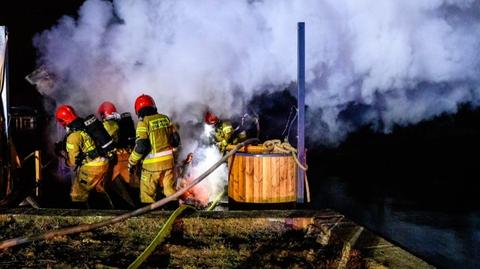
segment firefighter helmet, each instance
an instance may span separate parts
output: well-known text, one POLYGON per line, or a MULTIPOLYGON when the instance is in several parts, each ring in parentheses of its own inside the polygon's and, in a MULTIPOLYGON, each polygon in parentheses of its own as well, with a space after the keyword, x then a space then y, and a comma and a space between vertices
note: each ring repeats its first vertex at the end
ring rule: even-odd
POLYGON ((61 126, 65 127, 72 123, 74 120, 78 118, 78 117, 75 111, 72 106, 66 105, 63 105, 59 106, 56 112, 56 119, 59 123, 61 126))
POLYGON ((155 103, 152 97, 148 95, 143 94, 138 97, 137 98, 135 102, 135 111, 137 115, 142 108, 147 107, 156 107, 155 103))
POLYGON ((109 118, 107 117, 114 115, 112 114, 117 113, 117 110, 114 104, 108 101, 104 101, 98 108, 98 110, 97 112, 101 118, 102 119, 109 118))
POLYGON ((210 124, 208 125, 213 125, 219 122, 219 118, 213 113, 209 111, 207 111, 205 115, 205 123, 210 124))

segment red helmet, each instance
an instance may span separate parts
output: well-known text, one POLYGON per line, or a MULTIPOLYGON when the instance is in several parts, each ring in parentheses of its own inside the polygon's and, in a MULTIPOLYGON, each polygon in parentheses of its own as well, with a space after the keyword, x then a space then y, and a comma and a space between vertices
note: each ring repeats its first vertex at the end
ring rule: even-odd
POLYGON ((97 112, 102 119, 104 119, 109 116, 110 116, 114 113, 118 111, 117 110, 114 104, 108 101, 104 101, 98 108, 98 110, 97 112))
POLYGON ((66 105, 60 105, 57 110, 56 113, 56 119, 59 123, 61 125, 64 127, 65 127, 71 123, 76 119, 78 118, 78 117, 75 111, 72 106, 66 105))
POLYGON ((219 122, 219 118, 213 113, 209 111, 207 111, 205 115, 205 119, 204 117, 205 123, 206 123, 210 125, 213 125, 219 122))
POLYGON ((156 107, 155 103, 152 97, 148 95, 143 94, 138 97, 137 98, 135 102, 135 111, 137 115, 142 108, 147 107, 156 107))

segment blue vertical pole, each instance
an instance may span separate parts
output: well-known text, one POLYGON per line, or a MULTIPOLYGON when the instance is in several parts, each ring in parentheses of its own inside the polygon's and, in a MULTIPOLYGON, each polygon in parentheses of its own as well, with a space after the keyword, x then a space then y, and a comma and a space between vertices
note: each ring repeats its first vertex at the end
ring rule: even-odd
MULTIPOLYGON (((305 163, 305 22, 298 22, 298 49, 297 92, 298 119, 297 122, 297 143, 298 157, 300 162, 304 165, 305 163)), ((305 172, 299 167, 297 167, 297 203, 304 203, 304 184, 305 172)))

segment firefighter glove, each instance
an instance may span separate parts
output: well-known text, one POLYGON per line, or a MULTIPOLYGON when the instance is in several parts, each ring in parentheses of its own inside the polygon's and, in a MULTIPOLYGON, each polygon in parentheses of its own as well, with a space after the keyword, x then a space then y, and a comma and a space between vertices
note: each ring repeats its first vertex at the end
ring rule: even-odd
POLYGON ((86 158, 84 153, 82 152, 80 152, 75 159, 75 163, 77 167, 81 166, 83 163, 83 162, 85 159, 86 158))
POLYGON ((128 170, 130 174, 134 174, 135 172, 135 165, 133 165, 129 163, 128 166, 128 170))

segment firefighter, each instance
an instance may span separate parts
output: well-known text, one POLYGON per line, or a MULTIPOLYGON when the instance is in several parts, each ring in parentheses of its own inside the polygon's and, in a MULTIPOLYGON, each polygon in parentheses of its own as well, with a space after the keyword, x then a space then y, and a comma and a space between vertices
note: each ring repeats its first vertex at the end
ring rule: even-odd
POLYGON ((112 138, 116 145, 116 159, 117 163, 115 165, 113 169, 112 180, 116 180, 116 177, 120 175, 125 182, 129 184, 130 187, 139 187, 139 183, 134 179, 136 178, 130 176, 128 169, 128 158, 130 154, 130 151, 126 145, 119 144, 120 130, 120 126, 119 122, 121 117, 113 103, 106 101, 98 107, 97 113, 101 119, 104 127, 112 138))
POLYGON ((239 128, 234 129, 232 124, 228 121, 221 121, 213 112, 207 111, 204 119, 206 124, 214 126, 214 134, 213 138, 217 146, 221 152, 225 152, 228 145, 232 144, 236 144, 245 141, 247 137, 245 131, 238 132, 239 128))
POLYGON ((77 116, 77 115, 72 107, 68 105, 60 105, 56 112, 56 118, 59 124, 66 128, 67 132, 65 145, 67 154, 66 159, 67 166, 71 167, 75 167, 75 171, 70 194, 72 202, 83 207, 87 204, 90 191, 94 189, 99 193, 104 194, 108 199, 111 207, 111 202, 106 193, 104 187, 104 180, 108 170, 108 160, 99 155, 94 142, 90 135, 85 130, 84 120, 77 116))
POLYGON ((166 197, 176 192, 174 184, 174 161, 173 148, 179 146, 180 142, 179 136, 174 126, 166 115, 159 114, 152 96, 142 94, 135 100, 135 111, 138 117, 135 146, 129 158, 129 169, 132 173, 134 167, 142 163, 140 181, 140 199, 142 203, 152 203, 158 200, 157 194, 162 187, 163 193, 166 197))
POLYGON ((117 111, 117 110, 114 104, 108 101, 104 101, 98 108, 97 113, 100 118, 101 118, 103 125, 107 131, 108 133, 112 138, 114 142, 118 144, 119 140, 119 125, 118 121, 119 121, 121 116, 120 115, 117 111))
MULTIPOLYGON (((139 185, 139 179, 133 174, 129 174, 128 164, 128 160, 130 153, 128 146, 118 142, 120 142, 121 129, 120 124, 121 116, 118 112, 114 104, 108 101, 104 101, 98 108, 97 113, 101 119, 104 127, 116 145, 115 154, 116 152, 115 161, 110 161, 110 167, 109 184, 116 185, 113 189, 119 196, 131 206, 135 206, 135 202, 131 199, 130 195, 121 182, 122 181, 116 181, 119 176, 131 188, 129 192, 133 193, 137 192, 139 185)), ((138 193, 133 196, 137 197, 138 193)))

